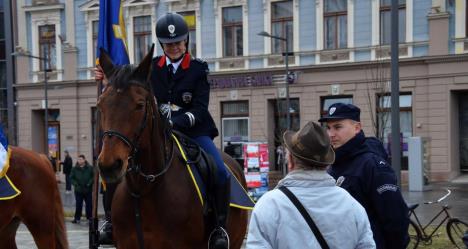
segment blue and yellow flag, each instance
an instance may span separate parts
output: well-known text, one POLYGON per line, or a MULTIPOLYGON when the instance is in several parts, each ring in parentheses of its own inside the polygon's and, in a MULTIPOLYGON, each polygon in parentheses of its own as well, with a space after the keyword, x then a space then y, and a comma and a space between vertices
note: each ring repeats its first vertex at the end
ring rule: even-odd
POLYGON ((114 64, 121 65, 129 64, 129 59, 127 51, 126 38, 127 40, 126 33, 125 24, 123 16, 122 0, 100 0, 99 11, 99 24, 97 48, 97 58, 99 58, 101 48, 105 49, 110 56, 114 64))
POLYGON ((2 178, 5 174, 9 166, 9 162, 10 152, 8 146, 7 138, 3 132, 3 127, 0 123, 0 178, 2 178))

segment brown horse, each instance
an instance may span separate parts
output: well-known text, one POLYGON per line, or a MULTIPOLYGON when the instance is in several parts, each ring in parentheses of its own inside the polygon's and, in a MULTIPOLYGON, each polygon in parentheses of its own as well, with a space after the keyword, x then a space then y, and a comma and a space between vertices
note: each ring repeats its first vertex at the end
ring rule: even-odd
MULTIPOLYGON (((112 218, 114 238, 118 249, 148 248, 180 249, 191 248, 207 248, 209 232, 204 222, 203 209, 181 154, 171 136, 167 120, 160 115, 148 79, 151 72, 152 50, 137 67, 131 66, 115 67, 106 53, 102 50, 100 61, 102 68, 110 83, 99 99, 98 106, 101 113, 101 128, 104 132, 102 149, 98 159, 99 169, 104 180, 108 182, 120 181, 115 193, 112 206, 112 218)), ((247 211, 231 207, 227 224, 227 229, 230 236, 230 248, 239 249, 243 242, 247 225, 247 211)), ((244 175, 238 164, 224 153, 223 158, 237 179, 246 187, 244 175)))
POLYGON ((17 147, 10 147, 11 151, 10 166, 6 174, 21 192, 21 194, 14 198, 9 200, 0 200, 0 248, 5 249, 17 249, 15 238, 17 229, 21 222, 24 223, 32 235, 36 244, 39 249, 68 249, 68 245, 64 221, 64 215, 60 195, 52 166, 47 158, 43 155, 24 149, 17 147))

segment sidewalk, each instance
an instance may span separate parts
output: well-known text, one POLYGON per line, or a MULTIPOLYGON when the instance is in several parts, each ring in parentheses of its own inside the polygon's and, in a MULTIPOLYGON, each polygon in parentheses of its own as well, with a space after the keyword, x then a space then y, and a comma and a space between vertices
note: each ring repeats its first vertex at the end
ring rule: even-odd
MULTIPOLYGON (((447 193, 445 189, 450 189, 453 193, 448 197, 447 197, 443 203, 451 206, 450 213, 453 217, 457 217, 464 221, 468 221, 468 177, 462 176, 464 177, 458 178, 451 182, 443 182, 431 183, 430 190, 422 192, 408 192, 408 186, 402 186, 402 193, 404 198, 408 204, 414 204, 418 203, 421 205, 415 210, 418 216, 424 224, 434 217, 435 214, 440 211, 440 204, 427 205, 423 204, 426 201, 435 201, 447 193)), ((75 206, 75 200, 73 191, 67 194, 65 192, 65 182, 58 183, 61 194, 65 214, 69 216, 74 214, 75 206)), ((102 217, 104 214, 102 199, 102 194, 99 194, 98 207, 98 215, 102 217)))
POLYGON ((441 210, 440 205, 448 204, 452 208, 448 211, 452 216, 468 222, 468 181, 464 175, 462 178, 458 178, 451 182, 439 182, 430 184, 430 190, 422 192, 408 192, 408 186, 402 186, 402 192, 403 196, 409 205, 419 203, 419 207, 416 209, 416 213, 421 220, 422 224, 426 224, 428 222, 441 210), (426 201, 435 201, 447 193, 446 189, 450 189, 452 191, 451 195, 444 200, 441 204, 429 204, 431 205, 422 204, 426 201))

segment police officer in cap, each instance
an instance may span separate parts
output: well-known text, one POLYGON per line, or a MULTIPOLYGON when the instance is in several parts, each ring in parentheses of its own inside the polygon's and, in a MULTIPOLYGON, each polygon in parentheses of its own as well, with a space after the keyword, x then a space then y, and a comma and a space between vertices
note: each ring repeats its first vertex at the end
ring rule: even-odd
POLYGON ((395 173, 388 163, 388 156, 381 142, 374 137, 366 138, 362 129, 360 121, 360 109, 352 104, 336 103, 329 107, 327 115, 318 120, 326 123, 327 131, 336 155, 335 161, 327 172, 337 180, 337 184, 348 191, 365 209, 368 216, 376 245, 378 249, 397 249, 406 248, 409 241, 408 230, 409 221, 408 214, 408 209, 398 186, 395 173))
MULTIPOLYGON (((157 100, 162 114, 168 117, 174 129, 182 132, 197 141, 202 148, 214 158, 217 168, 214 196, 214 206, 216 218, 216 227, 209 235, 209 248, 218 249, 229 249, 229 239, 226 230, 226 223, 229 207, 230 185, 230 175, 225 168, 224 163, 218 150, 213 143, 213 138, 218 136, 218 131, 211 115, 208 110, 210 91, 210 87, 207 80, 208 70, 207 63, 198 59, 193 59, 187 50, 189 42, 189 32, 187 23, 182 16, 176 13, 167 13, 158 19, 156 26, 156 35, 165 55, 153 58, 153 66, 151 78, 153 93, 157 100)), ((96 73, 96 80, 103 79, 102 71, 98 69, 96 73)))

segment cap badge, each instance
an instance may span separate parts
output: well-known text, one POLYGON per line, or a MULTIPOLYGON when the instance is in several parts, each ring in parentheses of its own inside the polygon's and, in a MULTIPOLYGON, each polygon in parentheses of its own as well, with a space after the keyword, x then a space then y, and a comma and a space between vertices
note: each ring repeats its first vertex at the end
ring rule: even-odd
POLYGON ((329 115, 333 115, 336 110, 336 107, 332 107, 331 109, 330 107, 329 114, 329 115))
POLYGON ((168 30, 172 35, 175 31, 175 26, 171 24, 171 25, 168 26, 168 30))

